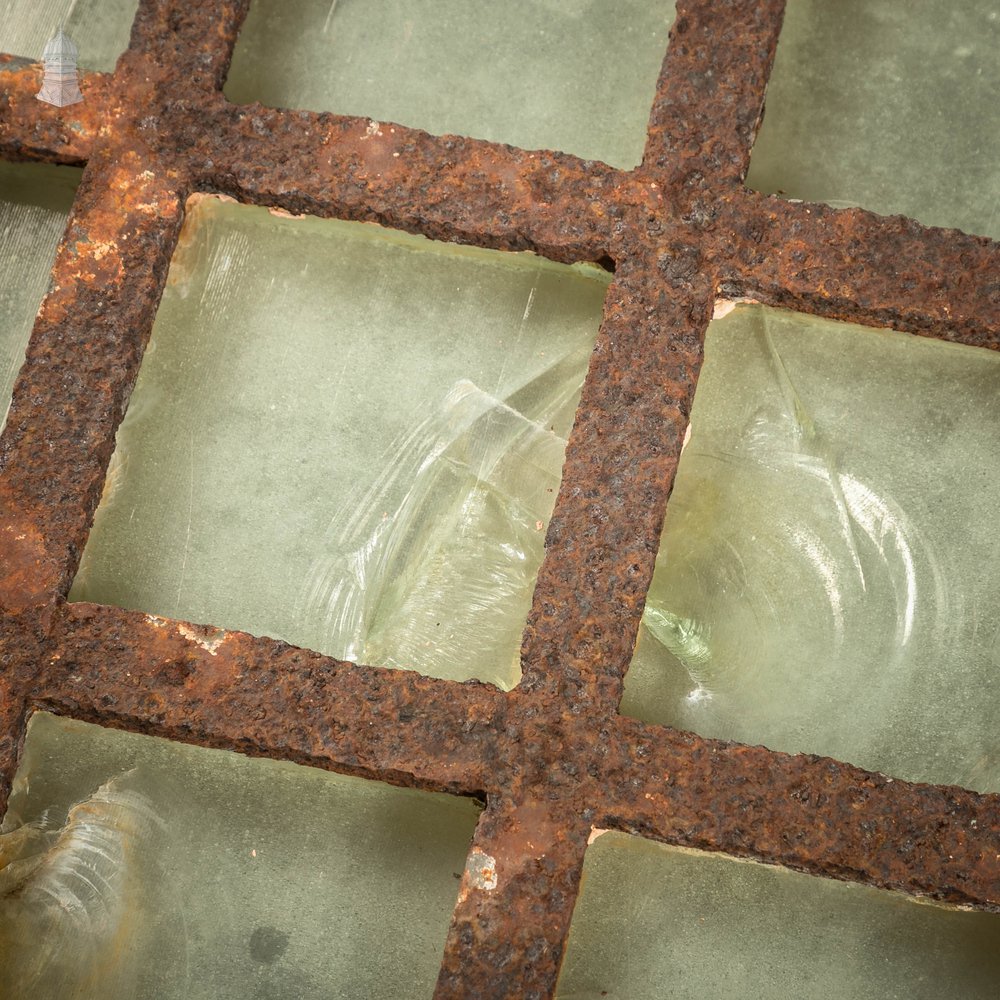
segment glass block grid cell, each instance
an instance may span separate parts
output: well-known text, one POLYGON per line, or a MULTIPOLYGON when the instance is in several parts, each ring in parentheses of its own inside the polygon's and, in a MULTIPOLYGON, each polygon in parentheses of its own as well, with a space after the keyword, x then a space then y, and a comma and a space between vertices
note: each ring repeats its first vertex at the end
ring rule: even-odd
POLYGON ((1000 134, 985 123, 994 121, 1000 71, 995 55, 1000 44, 1000 13, 994 3, 972 0, 942 6, 930 0, 900 3, 889 0, 789 0, 767 97, 765 120, 754 148, 747 184, 755 190, 841 206, 856 205, 884 214, 904 214, 930 225, 958 228, 967 232, 1000 238, 1000 134))
POLYGON ((118 57, 127 47, 132 24, 139 0, 28 0, 0 0, 0 51, 39 61, 45 44, 60 24, 79 49, 78 65, 87 70, 112 71, 118 57))
POLYGON ((674 13, 671 0, 510 0, 502 5, 483 0, 415 0, 402 4, 389 0, 310 0, 292 5, 275 0, 255 0, 240 37, 225 92, 234 102, 324 110, 400 123, 437 134, 454 133, 535 149, 557 149, 629 169, 641 161, 647 120, 674 13))
POLYGON ((479 809, 470 800, 400 788, 303 767, 105 729, 41 713, 34 715, 0 840, 0 853, 21 854, 0 872, 0 992, 10 1000, 71 995, 85 1000, 219 1000, 223 998, 428 998, 432 994, 449 920, 479 809))
POLYGON ((78 169, 37 164, 19 164, 0 162, 0 429, 5 420, 14 381, 21 366, 36 313, 49 282, 49 274, 59 239, 64 229, 76 188, 82 172, 78 169))
POLYGON ((887 997, 934 1000, 947 995, 982 1000, 994 997, 1000 969, 1000 916, 922 905, 901 896, 724 857, 677 850, 624 834, 604 833, 589 847, 557 993, 560 1000, 658 1000, 667 996, 681 1000, 702 1000, 707 997, 751 997, 767 1000, 827 996, 853 1000, 882 1000, 887 997))
POLYGON ((712 736, 788 751, 820 753, 899 777, 993 791, 1000 789, 1000 750, 995 721, 1000 702, 1000 547, 990 516, 1000 497, 1000 358, 991 352, 746 305, 712 324, 692 415, 692 435, 681 459, 633 663, 627 676, 623 713, 712 736))
POLYGON ((187 220, 139 379, 118 437, 103 499, 71 596, 271 636, 354 661, 513 685, 519 676, 518 651, 573 415, 599 322, 608 276, 598 269, 556 265, 534 257, 460 248, 396 234, 368 225, 280 218, 266 212, 209 199, 199 202, 187 220))

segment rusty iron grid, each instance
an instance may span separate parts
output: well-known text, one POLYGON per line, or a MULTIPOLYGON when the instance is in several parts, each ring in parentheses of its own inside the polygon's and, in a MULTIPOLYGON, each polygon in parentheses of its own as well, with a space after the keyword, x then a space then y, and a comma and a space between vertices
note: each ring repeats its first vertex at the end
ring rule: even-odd
POLYGON ((86 166, 0 439, 0 814, 5 805, 31 711, 40 708, 99 724, 428 789, 486 797, 446 941, 436 998, 553 996, 591 829, 605 828, 986 910, 1000 911, 1000 796, 890 779, 828 758, 778 753, 640 723, 617 714, 716 297, 743 299, 985 347, 1000 348, 1000 246, 988 240, 897 218, 763 197, 743 185, 782 19, 784 0, 679 0, 640 167, 626 172, 559 152, 535 151, 401 127, 370 135, 367 119, 228 103, 220 91, 248 0, 141 0, 129 44, 113 74, 84 74, 84 103, 58 110, 35 100, 42 67, 0 55, 0 156, 86 166), (511 692, 335 660, 279 642, 104 606, 66 603, 191 194, 218 193, 295 213, 373 222, 439 239, 615 267, 573 432, 522 647, 523 682, 511 692))

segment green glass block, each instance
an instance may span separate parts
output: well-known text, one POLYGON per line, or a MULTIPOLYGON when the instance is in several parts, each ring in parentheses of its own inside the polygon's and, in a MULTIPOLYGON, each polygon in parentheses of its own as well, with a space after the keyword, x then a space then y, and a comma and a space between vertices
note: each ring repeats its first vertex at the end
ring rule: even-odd
POLYGON ((0 0, 0 51, 41 62, 44 45, 60 25, 78 47, 78 64, 81 69, 112 71, 119 55, 127 48, 133 20, 138 6, 138 0, 32 0, 0 0))
POLYGON ((939 1000, 943 997, 993 1000, 1000 977, 1000 916, 930 906, 900 895, 724 857, 677 850, 616 832, 599 835, 586 854, 581 892, 574 913, 557 992, 558 1000, 704 1000, 713 997, 783 1000, 830 997, 840 1000, 939 1000))
POLYGON ((17 164, 0 161, 0 412, 5 420, 13 384, 20 369, 38 308, 46 291, 58 241, 63 232, 82 171, 72 168, 33 164, 17 164))
POLYGON ((692 414, 691 437, 681 459, 622 706, 625 714, 703 734, 791 752, 815 752, 906 779, 960 785, 980 791, 1000 791, 1000 574, 1000 539, 994 526, 1000 483, 1000 354, 890 331, 869 329, 748 305, 711 324, 692 414))
POLYGON ((789 0, 767 96, 765 119, 754 148, 747 184, 755 190, 841 206, 858 205, 882 214, 905 214, 922 222, 1000 238, 1000 132, 992 126, 1000 84, 1000 10, 988 0, 967 0, 946 4, 924 0, 789 0))
POLYGON ((464 864, 479 811, 471 800, 399 788, 287 763, 263 760, 105 729, 40 713, 33 717, 0 838, 0 994, 7 1000, 66 997, 76 1000, 285 1000, 431 997, 464 864))
POLYGON ((276 217, 266 211, 206 199, 189 215, 110 469, 107 485, 71 596, 271 636, 351 660, 463 679, 473 676, 509 687, 519 678, 518 653, 573 416, 599 323, 609 275, 595 267, 565 267, 534 256, 456 247, 360 224, 276 217))
POLYGON ((628 169, 641 162, 648 118, 674 12, 673 0, 506 0, 502 5, 485 0, 311 0, 290 4, 275 0, 255 0, 237 45, 225 93, 233 102, 331 111, 404 124, 437 134, 454 133, 535 149, 558 149, 628 169))

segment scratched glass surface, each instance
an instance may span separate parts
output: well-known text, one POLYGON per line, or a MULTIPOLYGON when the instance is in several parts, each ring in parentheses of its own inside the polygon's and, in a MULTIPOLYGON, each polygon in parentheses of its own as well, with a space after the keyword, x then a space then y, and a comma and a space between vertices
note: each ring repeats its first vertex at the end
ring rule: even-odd
POLYGON ((528 254, 505 254, 431 242, 367 225, 275 217, 264 210, 202 199, 189 215, 112 461, 103 497, 71 596, 272 636, 343 658, 460 679, 472 676, 508 687, 517 682, 520 640, 561 471, 563 452, 600 318, 609 275, 594 267, 565 267, 528 254))
POLYGON ((623 713, 702 734, 787 751, 823 754, 910 780, 957 784, 979 791, 1000 791, 1000 575, 1000 537, 994 527, 1000 484, 1000 357, 994 352, 747 305, 712 323, 692 414, 692 435, 682 456, 622 706, 623 713))
POLYGON ((535 149, 558 149, 627 169, 641 161, 648 118, 674 12, 673 0, 506 0, 501 4, 480 0, 309 0, 290 5, 280 0, 254 0, 237 46, 225 93, 233 102, 331 111, 399 123, 438 134, 453 133, 535 149))
POLYGON ((395 787, 288 763, 256 759, 101 728, 40 713, 33 717, 0 836, 0 994, 7 1000, 72 997, 77 1000, 283 1000, 431 997, 478 810, 471 800, 395 787))
POLYGON ((586 853, 581 894, 575 908, 557 993, 559 1000, 701 1000, 708 997, 753 998, 757 1000, 832 997, 842 1000, 935 1000, 955 996, 967 1000, 994 1000, 1000 975, 1000 916, 920 904, 905 896, 723 857, 683 851, 616 832, 599 835, 586 853))
POLYGON ((78 47, 78 67, 100 71, 113 71, 118 56, 127 48, 132 24, 138 5, 138 0, 0 0, 0 51, 40 62, 45 43, 60 25, 78 47))
POLYGON ((34 164, 17 164, 0 161, 0 416, 0 428, 5 422, 13 384, 24 359, 25 351, 38 308, 47 289, 57 245, 62 234, 82 171, 74 168, 34 164))
POLYGON ((884 214, 905 214, 926 223, 1000 238, 1000 131, 994 127, 1000 82, 1000 8, 991 0, 966 0, 945 4, 932 0, 789 0, 767 96, 767 114, 754 148, 747 184, 756 190, 842 206, 857 205, 884 214))

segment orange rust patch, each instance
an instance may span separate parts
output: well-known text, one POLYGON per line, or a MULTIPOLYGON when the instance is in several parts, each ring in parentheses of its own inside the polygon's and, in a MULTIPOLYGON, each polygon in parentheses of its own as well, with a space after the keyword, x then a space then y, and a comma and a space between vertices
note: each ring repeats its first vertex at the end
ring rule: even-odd
POLYGON ((57 108, 37 100, 36 95, 41 86, 43 71, 42 63, 35 63, 16 69, 8 68, 13 59, 7 55, 0 63, 0 88, 6 99, 5 113, 0 122, 0 139, 9 131, 20 131, 30 126, 36 133, 46 133, 59 148, 60 155, 68 159, 83 160, 89 156, 93 140, 104 117, 111 74, 97 73, 81 73, 79 82, 84 101, 64 108, 57 108))
POLYGON ((567 831, 567 823, 554 818, 550 810, 544 805, 534 802, 526 802, 518 807, 502 838, 496 838, 493 845, 497 876, 527 867, 532 862, 545 855, 550 845, 558 838, 565 838, 567 831))
POLYGON ((144 165, 144 161, 135 151, 129 150, 117 161, 108 178, 108 185, 115 193, 119 212, 110 219, 116 222, 122 211, 128 214, 135 212, 165 216, 173 214, 180 210, 179 200, 171 184, 144 165))
POLYGON ((376 129, 371 128, 378 123, 372 123, 366 132, 357 139, 354 145, 354 149, 361 163, 356 175, 361 178, 379 178, 392 174, 407 174, 412 168, 406 161, 406 157, 402 153, 398 136, 389 130, 390 126, 386 125, 380 126, 376 129))
POLYGON ((44 540, 39 532, 28 520, 13 513, 2 514, 2 509, 6 506, 0 498, 0 519, 4 522, 0 528, 0 606, 9 611, 17 612, 42 604, 51 599, 51 591, 58 579, 58 570, 47 553, 44 540))

